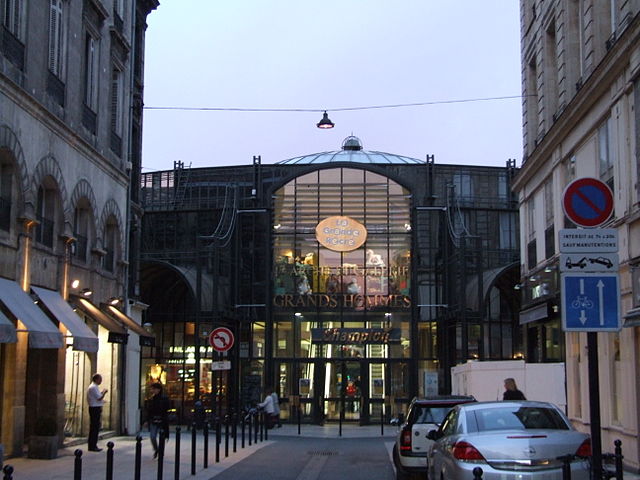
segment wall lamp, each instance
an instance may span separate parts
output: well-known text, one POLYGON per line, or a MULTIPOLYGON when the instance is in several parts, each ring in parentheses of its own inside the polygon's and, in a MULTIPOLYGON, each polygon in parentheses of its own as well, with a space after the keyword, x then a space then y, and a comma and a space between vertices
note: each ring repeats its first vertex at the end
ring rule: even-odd
POLYGON ((74 279, 71 283, 70 285, 72 289, 76 289, 78 288, 80 284, 80 280, 78 279, 74 279))
POLYGON ((317 127, 323 129, 330 129, 334 127, 335 125, 329 118, 327 112, 328 111, 324 111, 322 119, 317 123, 317 127))
POLYGON ((551 272, 556 270, 557 268, 557 266, 555 265, 549 265, 545 267, 544 272, 547 273, 551 273, 551 272))
POLYGON ((93 293, 93 291, 89 288, 85 288, 81 290, 80 293, 82 296, 87 297, 91 296, 93 293))
POLYGON ((122 300, 118 297, 111 297, 108 301, 109 304, 113 306, 117 305, 122 300))
POLYGON ((517 284, 515 284, 513 288, 515 290, 520 290, 523 286, 523 284, 519 283, 517 284))

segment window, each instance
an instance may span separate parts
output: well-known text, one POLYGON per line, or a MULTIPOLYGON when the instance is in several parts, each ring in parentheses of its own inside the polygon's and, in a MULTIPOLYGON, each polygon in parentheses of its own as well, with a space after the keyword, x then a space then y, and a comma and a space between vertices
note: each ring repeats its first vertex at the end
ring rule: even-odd
POLYGON ((106 253, 103 260, 103 267, 108 272, 115 272, 116 249, 118 232, 118 227, 115 220, 111 219, 107 224, 105 230, 105 236, 104 245, 106 253))
POLYGON ((76 239, 75 247, 73 253, 74 257, 83 262, 87 261, 88 246, 89 240, 89 228, 90 212, 86 200, 76 207, 74 217, 74 236, 76 239))
POLYGON ((54 243, 55 209, 55 190, 42 185, 38 188, 37 201, 36 218, 39 222, 35 231, 36 241, 48 247, 52 248, 54 243))
POLYGON ((614 191, 614 176, 613 165, 615 158, 612 139, 612 124, 611 119, 609 116, 598 129, 598 145, 599 173, 600 179, 603 181, 614 191))
POLYGON ((111 131, 121 137, 122 132, 122 88, 122 72, 118 69, 114 67, 112 71, 111 96, 111 131))
POLYGON ((632 301, 632 308, 640 308, 640 265, 635 265, 631 267, 632 283, 632 292, 633 296, 632 301))
POLYGON ((13 181, 13 168, 11 164, 3 163, 0 166, 0 229, 6 231, 10 231, 11 221, 12 187, 13 181))
POLYGON ((23 38, 23 29, 22 25, 23 11, 23 0, 4 0, 3 5, 2 17, 3 24, 16 38, 21 39, 23 38))
POLYGON ((90 108, 93 112, 97 112, 98 100, 98 84, 99 62, 99 48, 98 40, 93 37, 90 33, 87 33, 85 41, 85 105, 90 108))
POLYGON ((544 197, 545 219, 545 258, 549 258, 553 256, 555 252, 555 243, 554 222, 553 183, 552 179, 548 179, 544 185, 544 197))
POLYGON ((558 99, 559 95, 558 82, 559 84, 558 73, 557 42, 556 37, 556 25, 554 20, 548 26, 544 40, 544 72, 546 113, 545 118, 549 126, 555 121, 556 115, 558 108, 558 99))
POLYGON ((530 61, 527 69, 525 99, 526 117, 527 125, 526 129, 527 139, 527 149, 529 153, 534 150, 537 144, 538 127, 539 117, 538 119, 537 88, 537 79, 538 75, 537 68, 537 61, 535 56, 533 56, 530 61))
POLYGON ((64 70, 63 65, 63 51, 65 38, 63 20, 63 5, 62 0, 50 0, 49 31, 49 49, 48 66, 50 71, 59 78, 63 77, 64 70))
POLYGON ((528 235, 529 239, 534 238, 536 231, 535 221, 536 217, 535 204, 535 198, 531 197, 527 203, 528 225, 528 235))

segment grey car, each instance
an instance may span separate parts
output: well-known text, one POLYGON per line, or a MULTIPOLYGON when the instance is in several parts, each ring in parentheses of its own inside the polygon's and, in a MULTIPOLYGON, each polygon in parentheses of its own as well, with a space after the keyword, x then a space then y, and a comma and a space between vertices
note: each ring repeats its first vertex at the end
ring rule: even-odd
POLYGON ((517 401, 468 403, 456 406, 448 414, 438 429, 428 432, 428 438, 434 440, 428 455, 429 480, 468 480, 473 478, 473 468, 482 467, 484 480, 562 480, 562 460, 558 457, 571 455, 571 480, 588 480, 591 448, 589 435, 574 430, 567 418, 555 405, 545 402, 517 401))

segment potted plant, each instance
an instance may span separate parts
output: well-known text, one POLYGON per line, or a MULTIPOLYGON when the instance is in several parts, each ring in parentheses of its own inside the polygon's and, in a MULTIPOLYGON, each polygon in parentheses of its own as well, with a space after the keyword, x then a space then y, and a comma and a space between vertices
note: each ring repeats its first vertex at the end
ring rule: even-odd
POLYGON ((58 426, 55 418, 49 417, 40 417, 36 419, 34 427, 34 433, 29 437, 28 454, 28 458, 49 459, 53 459, 57 457, 59 440, 58 435, 58 426))

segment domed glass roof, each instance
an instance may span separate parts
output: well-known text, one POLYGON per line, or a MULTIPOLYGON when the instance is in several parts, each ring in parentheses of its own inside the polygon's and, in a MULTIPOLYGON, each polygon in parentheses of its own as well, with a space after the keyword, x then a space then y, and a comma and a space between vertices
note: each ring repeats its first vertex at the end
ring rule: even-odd
POLYGON ((285 165, 304 164, 317 164, 342 162, 353 163, 380 164, 424 164, 424 161, 417 159, 389 153, 363 150, 360 140, 354 136, 349 136, 343 142, 341 151, 335 151, 318 153, 296 157, 281 161, 276 163, 285 165))

